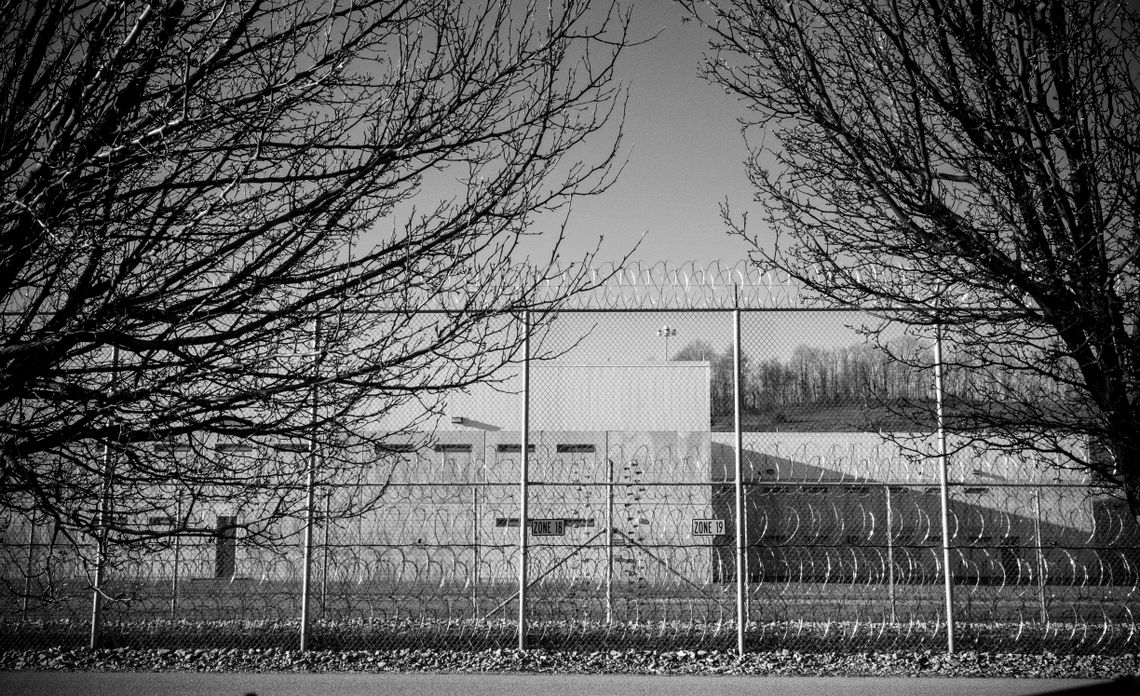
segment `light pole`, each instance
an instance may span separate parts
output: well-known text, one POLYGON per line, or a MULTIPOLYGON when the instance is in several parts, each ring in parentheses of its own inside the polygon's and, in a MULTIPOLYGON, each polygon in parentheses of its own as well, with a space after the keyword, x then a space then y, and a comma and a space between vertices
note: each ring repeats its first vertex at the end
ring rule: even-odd
POLYGON ((664 353, 664 361, 668 363, 668 345, 669 337, 677 335, 677 330, 671 327, 666 324, 657 330, 657 335, 664 338, 665 342, 664 353))

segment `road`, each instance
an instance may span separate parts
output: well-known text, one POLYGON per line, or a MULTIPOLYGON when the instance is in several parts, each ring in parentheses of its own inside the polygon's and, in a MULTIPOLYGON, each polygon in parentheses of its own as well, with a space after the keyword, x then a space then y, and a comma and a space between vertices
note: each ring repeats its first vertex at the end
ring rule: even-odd
MULTIPOLYGON (((605 696, 790 696, 825 694, 848 694, 852 696, 946 696, 962 694, 970 696, 1016 696, 1054 692, 1106 684, 1095 680, 940 678, 856 678, 593 675, 461 674, 319 674, 307 673, 231 674, 169 673, 64 673, 0 672, 0 693, 22 696, 258 696, 605 696)), ((1124 693, 1128 691, 1097 689, 1089 694, 1124 693)))

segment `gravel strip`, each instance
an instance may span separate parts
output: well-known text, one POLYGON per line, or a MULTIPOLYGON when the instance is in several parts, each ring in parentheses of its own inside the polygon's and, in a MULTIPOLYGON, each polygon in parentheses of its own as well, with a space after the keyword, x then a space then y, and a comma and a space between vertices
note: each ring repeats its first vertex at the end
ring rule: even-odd
POLYGON ((1140 674, 1140 654, 1118 656, 965 652, 952 655, 931 651, 882 653, 815 653, 784 650, 750 653, 741 659, 726 651, 621 651, 595 652, 497 649, 478 651, 411 650, 375 651, 302 651, 275 649, 137 649, 121 648, 101 650, 52 648, 40 650, 8 650, 0 652, 0 671, 184 671, 207 672, 494 672, 610 674, 838 676, 895 676, 1079 678, 1107 679, 1140 674))

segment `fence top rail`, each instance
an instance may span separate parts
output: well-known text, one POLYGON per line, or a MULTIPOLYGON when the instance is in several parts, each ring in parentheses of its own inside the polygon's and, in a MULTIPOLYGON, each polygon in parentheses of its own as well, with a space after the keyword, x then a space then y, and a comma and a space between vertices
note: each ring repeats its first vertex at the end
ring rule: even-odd
MULTIPOLYGON (((790 488, 847 488, 865 490, 892 488, 938 488, 938 479, 917 479, 881 480, 859 479, 832 480, 826 479, 765 479, 745 478, 741 485, 753 487, 790 488)), ((716 479, 688 479, 633 481, 616 479, 608 480, 604 477, 575 480, 555 480, 527 479, 528 486, 547 487, 598 487, 611 485, 618 488, 727 486, 736 483, 732 477, 716 479)), ((339 484, 329 484, 324 487, 335 489, 353 488, 474 488, 515 487, 519 485, 519 478, 505 478, 494 480, 439 481, 435 480, 378 482, 339 484)), ((1098 492, 1088 482, 951 480, 946 483, 951 488, 976 488, 995 489, 1014 488, 1037 489, 1087 489, 1091 492, 1098 492)))

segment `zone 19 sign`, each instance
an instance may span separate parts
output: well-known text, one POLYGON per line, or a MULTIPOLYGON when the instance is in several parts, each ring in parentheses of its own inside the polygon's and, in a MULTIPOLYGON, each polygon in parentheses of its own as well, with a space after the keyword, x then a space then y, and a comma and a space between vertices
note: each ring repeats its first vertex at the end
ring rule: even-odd
POLYGON ((725 534, 725 519, 692 519, 692 536, 721 536, 725 534))

